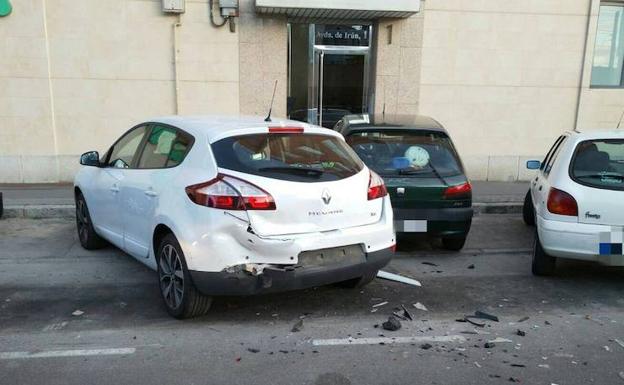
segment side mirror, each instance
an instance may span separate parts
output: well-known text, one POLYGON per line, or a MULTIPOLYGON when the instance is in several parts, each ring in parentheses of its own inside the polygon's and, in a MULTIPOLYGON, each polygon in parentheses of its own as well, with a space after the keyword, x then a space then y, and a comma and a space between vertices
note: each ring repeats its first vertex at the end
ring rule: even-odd
POLYGON ((80 164, 84 166, 89 166, 100 167, 99 154, 97 151, 91 151, 85 153, 81 155, 80 160, 80 164))
POLYGON ((536 170, 540 168, 541 164, 541 162, 537 160, 530 160, 526 162, 526 168, 530 170, 536 170))

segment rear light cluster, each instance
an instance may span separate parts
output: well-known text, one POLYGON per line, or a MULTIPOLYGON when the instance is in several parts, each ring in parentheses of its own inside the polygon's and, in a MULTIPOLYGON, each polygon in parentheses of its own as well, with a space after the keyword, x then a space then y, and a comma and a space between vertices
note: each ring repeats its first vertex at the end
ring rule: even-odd
POLYGON ((565 191, 559 190, 555 188, 551 188, 549 192, 547 203, 547 207, 548 211, 554 214, 569 216, 578 216, 578 206, 575 198, 565 191))
POLYGON ((467 182, 462 184, 454 186, 447 187, 443 195, 444 199, 472 199, 472 188, 470 182, 467 182))
POLYGON ((196 204, 208 207, 229 210, 275 210, 276 206, 273 197, 267 192, 251 183, 238 178, 223 174, 219 174, 217 177, 207 182, 186 187, 186 192, 189 198, 196 204))
POLYGON ((377 174, 371 170, 370 173, 368 191, 368 200, 372 200, 386 196, 388 193, 385 185, 382 178, 377 174))

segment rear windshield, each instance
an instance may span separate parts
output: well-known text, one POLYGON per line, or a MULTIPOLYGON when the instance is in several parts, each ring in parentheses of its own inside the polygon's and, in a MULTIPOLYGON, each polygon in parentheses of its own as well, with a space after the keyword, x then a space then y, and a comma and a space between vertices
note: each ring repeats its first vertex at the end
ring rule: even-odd
POLYGON ((572 179, 581 184, 602 189, 620 190, 624 190, 624 139, 605 139, 603 140, 590 140, 579 143, 575 151, 570 171, 572 179))
POLYGON ((445 133, 430 131, 389 130, 377 131, 368 130, 354 133, 347 137, 347 142, 367 165, 379 174, 387 176, 439 177, 445 177, 463 174, 463 170, 457 154, 449 137, 445 133))
POLYGON ((364 165, 347 145, 339 138, 331 136, 315 134, 253 134, 241 136, 229 137, 213 143, 212 147, 218 166, 227 169, 277 179, 293 181, 310 182, 332 181, 346 178, 356 174, 362 170, 364 165))

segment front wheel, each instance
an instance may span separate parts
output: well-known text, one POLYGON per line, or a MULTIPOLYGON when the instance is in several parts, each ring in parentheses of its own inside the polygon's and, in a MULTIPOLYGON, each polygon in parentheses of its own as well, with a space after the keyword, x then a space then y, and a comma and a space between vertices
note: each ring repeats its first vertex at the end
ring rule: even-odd
POLYGON ((76 220, 78 236, 82 247, 88 250, 93 250, 101 248, 106 245, 106 241, 99 236, 95 231, 85 198, 81 193, 78 193, 75 198, 76 212, 76 220))
POLYGON ((537 230, 536 229, 535 236, 534 247, 532 265, 532 273, 537 276, 546 276, 551 275, 554 273, 556 265, 556 258, 548 255, 542 247, 537 230))
POLYGON ((173 234, 167 234, 162 240, 158 249, 158 273, 161 296, 168 312, 172 316, 179 319, 190 318, 206 314, 209 310, 212 302, 212 298, 202 295, 195 287, 191 279, 182 250, 177 240, 173 234))
POLYGON ((529 190, 526 195, 524 200, 523 209, 523 217, 524 223, 528 226, 534 226, 535 224, 535 213, 532 200, 531 191, 529 190))
POLYGON ((453 251, 457 251, 461 250, 464 246, 466 241, 466 237, 461 237, 463 238, 442 238, 442 244, 445 249, 453 251))

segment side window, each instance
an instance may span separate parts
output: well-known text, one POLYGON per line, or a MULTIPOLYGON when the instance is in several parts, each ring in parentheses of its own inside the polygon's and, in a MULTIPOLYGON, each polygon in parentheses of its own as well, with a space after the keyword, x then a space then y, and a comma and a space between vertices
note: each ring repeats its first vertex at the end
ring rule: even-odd
POLYGON ((128 168, 132 167, 133 160, 147 130, 147 126, 140 126, 129 132, 118 141, 113 147, 108 158, 108 167, 119 168, 128 168))
POLYGON ((552 168, 561 150, 564 146, 563 145, 568 137, 563 137, 558 146, 555 150, 545 167, 544 170, 544 175, 547 177, 549 175, 552 168))
POLYGON ((560 136, 555 142, 548 152, 546 156, 542 162, 540 167, 540 171, 543 171, 545 168, 551 156, 552 155, 563 138, 563 136, 560 136))
POLYGON ((142 153, 138 163, 138 168, 149 169, 172 167, 176 166, 182 162, 192 143, 192 138, 187 134, 168 126, 154 125, 150 131, 148 136, 142 153))

